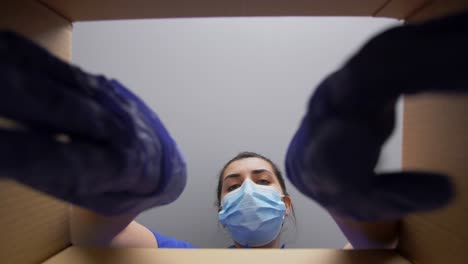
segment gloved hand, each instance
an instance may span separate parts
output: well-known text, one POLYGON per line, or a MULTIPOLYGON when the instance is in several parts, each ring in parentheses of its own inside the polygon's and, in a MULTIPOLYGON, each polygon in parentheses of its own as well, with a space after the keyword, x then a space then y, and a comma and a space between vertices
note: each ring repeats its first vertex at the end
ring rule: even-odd
POLYGON ((410 213, 438 208, 447 204, 454 196, 454 188, 448 177, 438 172, 410 171, 378 174, 374 171, 382 146, 393 130, 395 117, 395 104, 399 96, 427 91, 438 92, 468 92, 468 12, 417 25, 407 25, 388 30, 372 39, 340 69, 326 78, 318 87, 309 102, 307 113, 290 144, 286 159, 286 170, 288 178, 303 193, 336 215, 346 218, 363 221, 388 220, 400 218, 410 213))
POLYGON ((0 175, 9 177, 53 196, 104 214, 138 213, 154 206, 167 204, 177 199, 186 185, 186 165, 178 147, 155 113, 140 99, 115 80, 109 80, 102 76, 95 76, 87 73, 58 59, 34 43, 12 32, 0 32, 0 115, 20 123, 21 129, 0 129, 0 175), (56 140, 56 134, 67 134, 70 140, 56 140))

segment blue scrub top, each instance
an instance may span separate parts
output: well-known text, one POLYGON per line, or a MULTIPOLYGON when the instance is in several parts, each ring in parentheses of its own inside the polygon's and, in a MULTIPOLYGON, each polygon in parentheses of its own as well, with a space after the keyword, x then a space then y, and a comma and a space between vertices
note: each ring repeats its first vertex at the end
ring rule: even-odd
POLYGON ((175 239, 175 238, 165 236, 154 231, 150 229, 149 229, 154 235, 158 244, 159 249, 160 248, 196 248, 188 242, 175 239))
MULTIPOLYGON (((159 248, 196 248, 188 242, 186 241, 177 240, 177 239, 160 234, 151 229, 148 228, 154 235, 157 242, 159 248)), ((285 248, 285 244, 282 244, 281 248, 285 248)), ((234 244, 228 248, 235 248, 234 244)))

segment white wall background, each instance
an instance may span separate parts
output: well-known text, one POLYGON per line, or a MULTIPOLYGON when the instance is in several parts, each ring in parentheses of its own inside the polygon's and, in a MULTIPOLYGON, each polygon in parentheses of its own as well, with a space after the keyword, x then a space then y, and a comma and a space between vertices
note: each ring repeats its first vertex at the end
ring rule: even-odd
MULTIPOLYGON (((186 157, 189 175, 187 188, 179 200, 169 205, 144 212, 137 220, 163 234, 189 241, 197 247, 225 247, 231 243, 230 239, 217 223, 217 209, 214 204, 217 175, 225 162, 239 152, 246 150, 258 152, 271 158, 284 171, 283 163, 287 146, 303 115, 307 101, 317 84, 330 72, 337 68, 368 38, 387 27, 398 24, 395 20, 371 18, 213 18, 209 19, 172 19, 75 23, 73 38, 73 62, 94 73, 102 73, 120 80, 145 100, 156 111, 179 144, 186 157)), ((288 247, 341 248, 346 241, 330 217, 312 201, 297 192, 288 182, 287 186, 292 196, 297 218, 297 233, 291 225, 282 237, 288 247)), ((399 169, 401 154, 401 119, 400 126, 392 139, 387 145, 379 165, 380 169, 399 169)))

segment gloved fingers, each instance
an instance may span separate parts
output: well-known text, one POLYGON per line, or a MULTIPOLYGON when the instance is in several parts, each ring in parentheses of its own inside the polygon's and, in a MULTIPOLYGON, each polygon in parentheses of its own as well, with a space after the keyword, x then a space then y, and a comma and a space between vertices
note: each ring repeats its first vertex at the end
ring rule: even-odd
POLYGON ((463 14, 419 25, 398 27, 383 33, 370 41, 338 71, 332 74, 321 83, 310 100, 307 113, 289 146, 286 161, 287 176, 299 190, 322 205, 344 216, 360 220, 378 220, 399 218, 410 213, 434 209, 445 205, 453 198, 455 191, 448 177, 434 173, 406 172, 382 175, 376 178, 373 171, 382 146, 393 130, 395 121, 395 106, 397 98, 402 94, 410 94, 425 91, 468 91, 468 80, 466 76, 468 56, 468 12, 463 14))
MULTIPOLYGON (((319 127, 309 141, 305 147, 306 148, 304 157, 305 169, 309 168, 321 174, 326 175, 328 180, 335 180, 338 182, 344 182, 352 177, 343 178, 342 175, 371 173, 377 162, 380 149, 380 142, 370 129, 352 121, 347 121, 330 119, 319 127)), ((358 179, 353 179, 353 183, 358 179)))
POLYGON ((34 188, 70 202, 92 209, 104 214, 137 213, 154 206, 170 203, 180 195, 186 183, 186 169, 184 160, 176 144, 153 111, 139 98, 118 82, 108 80, 104 77, 91 75, 58 59, 34 43, 12 32, 0 34, 0 81, 6 84, 0 100, 0 116, 21 124, 0 130, 0 174, 17 180, 34 188), (69 134, 72 139, 65 142, 52 138, 55 133, 69 134))
MULTIPOLYGON (((308 143, 309 139, 308 137, 310 133, 308 124, 303 119, 299 128, 298 128, 289 144, 286 154, 285 161, 285 168, 286 176, 291 182, 294 186, 307 195, 308 190, 313 188, 313 186, 305 186, 304 181, 307 178, 302 175, 304 172, 304 157, 305 147, 308 143)), ((312 193, 312 189, 311 191, 308 193, 312 193)))
POLYGON ((79 137, 84 137, 98 141, 103 140, 108 140, 108 131, 116 132, 124 129, 119 119, 101 105, 69 89, 62 84, 52 80, 38 72, 34 71, 26 71, 17 67, 13 67, 0 62, 0 79, 2 83, 2 89, 0 99, 0 115, 19 122, 29 127, 40 130, 48 131, 56 133, 67 133, 79 137))
POLYGON ((332 117, 312 120, 306 116, 291 142, 286 157, 286 171, 289 179, 303 193, 327 208, 331 208, 336 212, 344 216, 359 220, 369 221, 373 220, 396 219, 409 213, 429 210, 443 206, 450 201, 454 194, 453 186, 448 178, 440 174, 409 172, 386 174, 376 176, 373 172, 383 141, 379 134, 384 130, 367 123, 361 124, 361 120, 339 120, 332 117))
POLYGON ((331 119, 335 119, 342 122, 352 122, 354 126, 359 125, 364 129, 368 129, 372 131, 372 135, 377 138, 383 143, 392 133, 396 117, 395 109, 397 98, 396 94, 392 99, 388 97, 382 100, 382 93, 370 94, 372 93, 363 94, 358 91, 354 91, 348 87, 354 84, 349 80, 340 78, 344 76, 341 71, 331 75, 318 86, 310 100, 308 106, 308 111, 306 117, 308 123, 313 124, 313 129, 311 129, 311 134, 318 130, 322 124, 327 122, 331 119))
POLYGON ((383 202, 382 209, 389 208, 390 211, 401 211, 402 215, 416 212, 427 211, 440 208, 448 204, 455 196, 455 188, 449 177, 442 174, 431 172, 418 172, 405 171, 397 173, 386 173, 378 175, 373 185, 372 197, 370 199, 383 202))
POLYGON ((338 216, 351 219, 358 221, 372 221, 393 220, 400 219, 408 214, 422 212, 440 208, 448 204, 455 196, 454 186, 445 175, 427 172, 403 172, 399 173, 388 173, 375 175, 368 181, 373 183, 363 188, 359 186, 354 187, 337 194, 326 197, 329 199, 318 201, 321 205, 333 212, 338 216))
POLYGON ((423 91, 467 91, 468 83, 466 76, 468 53, 467 48, 468 44, 468 12, 431 21, 416 25, 405 25, 388 30, 369 41, 343 68, 344 73, 342 78, 353 84, 343 88, 350 89, 358 94, 365 94, 364 98, 369 95, 378 96, 380 92, 383 99, 390 98, 403 93, 410 94, 423 91))
POLYGON ((348 122, 331 118, 322 122, 316 122, 314 127, 309 127, 308 118, 306 117, 290 143, 286 157, 286 168, 287 176, 300 191, 321 203, 326 203, 330 198, 348 190, 365 188, 371 184, 374 168, 377 162, 381 145, 379 140, 370 129, 355 122, 348 122))
POLYGON ((2 176, 13 178, 23 183, 45 192, 51 193, 60 198, 64 198, 75 195, 87 195, 115 190, 118 186, 116 178, 126 164, 117 151, 103 144, 101 145, 93 143, 72 141, 68 142, 63 142, 52 135, 20 131, 0 130, 0 172, 2 176))
POLYGON ((138 213, 154 206, 167 204, 177 199, 184 189, 186 182, 186 175, 185 164, 175 145, 165 157, 166 161, 162 161, 160 154, 156 153, 150 156, 144 156, 148 153, 131 150, 117 150, 107 145, 94 142, 74 141, 64 143, 48 134, 43 134, 32 132, 0 130, 0 177, 8 177, 52 196, 104 214, 113 215, 125 213, 138 213))
POLYGON ((41 74, 45 78, 47 78, 61 84, 66 88, 86 96, 90 96, 90 92, 84 87, 79 86, 76 80, 79 69, 63 61, 56 57, 48 51, 29 39, 15 32, 7 31, 0 31, 0 61, 6 65, 12 67, 16 67, 24 71, 36 72, 41 74))

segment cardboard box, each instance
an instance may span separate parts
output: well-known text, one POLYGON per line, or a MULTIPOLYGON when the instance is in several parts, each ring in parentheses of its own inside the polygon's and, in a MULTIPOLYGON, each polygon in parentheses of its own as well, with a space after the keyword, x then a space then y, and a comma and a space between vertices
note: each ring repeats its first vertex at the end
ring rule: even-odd
MULTIPOLYGON (((449 173, 456 183, 459 194, 456 200, 449 208, 431 213, 411 216, 404 220, 399 248, 395 251, 375 250, 368 251, 316 249, 256 250, 235 250, 209 249, 190 250, 168 249, 93 249, 79 248, 71 245, 68 231, 67 204, 5 179, 0 181, 0 263, 7 263, 116 263, 236 263, 260 261, 271 263, 313 263, 332 264, 371 263, 404 264, 408 263, 429 264, 449 263, 454 264, 468 263, 468 228, 465 223, 468 219, 468 121, 468 96, 425 95, 406 99, 404 104, 403 163, 404 168, 432 169, 449 173)), ((468 8, 468 1, 464 0, 299 0, 292 1, 276 0, 106 0, 99 1, 87 0, 21 0, 0 2, 0 28, 16 30, 31 38, 65 60, 70 60, 72 22, 87 20, 146 18, 244 16, 381 16, 415 22, 468 8)))

